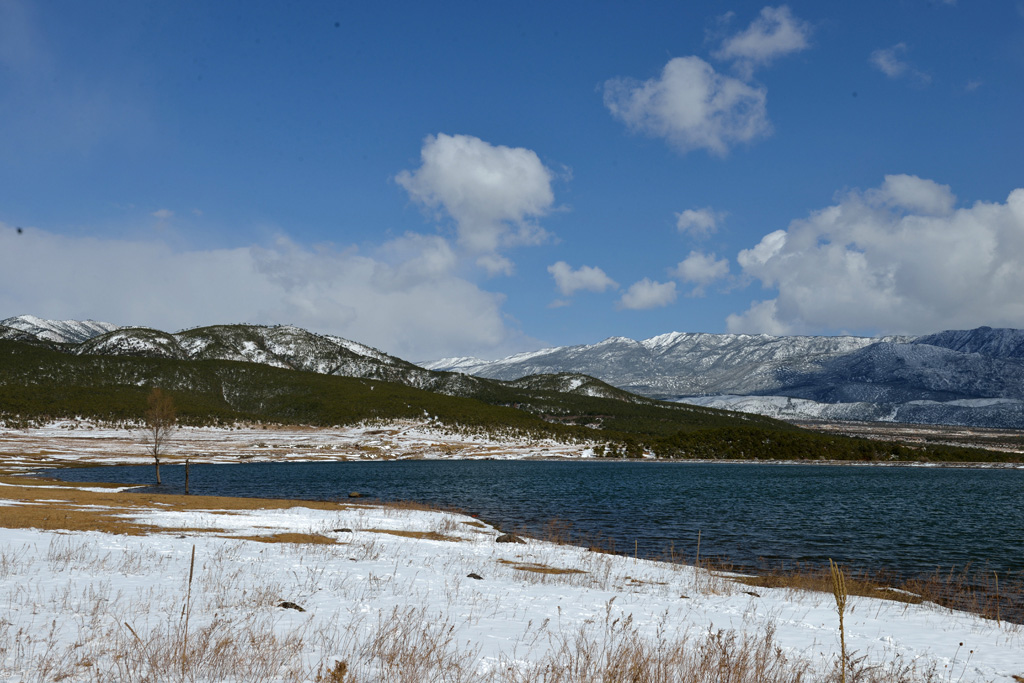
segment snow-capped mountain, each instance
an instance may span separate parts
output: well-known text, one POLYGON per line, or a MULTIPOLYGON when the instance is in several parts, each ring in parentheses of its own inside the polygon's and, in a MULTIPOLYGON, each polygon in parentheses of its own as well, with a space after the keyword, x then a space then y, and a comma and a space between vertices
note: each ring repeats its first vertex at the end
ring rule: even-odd
POLYGON ((0 339, 41 343, 75 354, 155 357, 185 360, 226 360, 252 362, 301 371, 391 381, 450 395, 469 396, 483 390, 479 378, 513 381, 525 388, 622 399, 634 394, 787 419, 817 419, 916 422, 1024 429, 1024 330, 983 328, 942 332, 920 337, 789 336, 670 333, 640 341, 615 336, 593 345, 549 348, 491 361, 469 358, 447 359, 416 365, 353 341, 289 326, 219 325, 171 333, 141 327, 122 327, 97 321, 51 321, 27 315, 0 320, 0 339))
POLYGON ((74 344, 83 342, 93 337, 118 329, 118 326, 108 323, 89 320, 83 321, 64 321, 46 320, 30 315, 23 315, 0 320, 0 338, 17 340, 18 332, 26 333, 35 339, 49 342, 74 344))
MULTIPOLYGON (((257 363, 274 367, 331 375, 387 381, 454 396, 471 396, 487 391, 484 381, 469 375, 428 370, 363 344, 332 335, 321 335, 298 327, 283 325, 270 326, 241 324, 208 326, 171 333, 145 327, 120 327, 106 323, 44 320, 30 316, 21 316, 0 322, 0 338, 47 345, 75 355, 127 356, 184 360, 223 360, 257 363)), ((564 374, 557 377, 531 379, 518 388, 613 398, 635 402, 647 401, 590 378, 564 374)))
POLYGON ((286 325, 272 326, 238 324, 210 326, 170 333, 152 329, 124 327, 89 339, 72 350, 77 355, 143 356, 184 360, 224 360, 258 363, 274 367, 332 375, 368 378, 395 382, 436 390, 441 378, 439 373, 429 371, 365 345, 337 337, 317 334, 300 328, 286 325))
MULTIPOLYGON (((509 380, 532 374, 571 372, 589 374, 621 388, 650 396, 682 396, 712 394, 739 394, 764 393, 778 386, 777 374, 811 371, 829 360, 878 343, 881 339, 860 337, 778 337, 766 335, 741 335, 674 332, 639 341, 621 337, 610 338, 596 344, 551 348, 492 361, 463 358, 423 363, 424 367, 437 370, 452 370, 489 378, 509 380)), ((891 337, 882 341, 909 341, 913 339, 891 337)))
POLYGON ((921 337, 829 337, 669 333, 641 341, 617 337, 592 345, 551 348, 492 361, 463 358, 424 363, 424 368, 457 370, 483 377, 507 380, 536 373, 571 372, 594 376, 608 383, 639 394, 789 419, 826 419, 871 420, 1024 428, 1024 330, 980 328, 974 330, 947 331, 921 337))

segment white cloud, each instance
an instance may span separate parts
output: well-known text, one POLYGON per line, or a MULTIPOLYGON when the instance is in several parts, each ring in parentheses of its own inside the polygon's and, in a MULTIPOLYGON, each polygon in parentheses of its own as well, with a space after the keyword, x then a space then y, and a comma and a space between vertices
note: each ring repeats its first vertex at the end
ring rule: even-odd
POLYGON ((479 264, 493 274, 510 272, 513 264, 498 253, 500 249, 511 246, 541 243, 549 235, 533 221, 551 211, 554 199, 551 183, 554 175, 542 163, 535 152, 527 149, 492 145, 473 136, 439 134, 425 139, 421 152, 422 165, 415 171, 404 170, 394 178, 409 194, 412 199, 426 207, 444 212, 454 221, 459 245, 479 257, 479 264))
POLYGON ((628 290, 624 293, 617 305, 619 309, 640 310, 666 306, 674 302, 677 296, 676 289, 676 283, 671 281, 662 283, 645 278, 630 286, 628 290))
POLYGON ((160 209, 152 213, 151 215, 161 220, 165 220, 169 219, 174 216, 174 212, 171 210, 164 208, 165 209, 160 209))
POLYGON ((729 273, 729 260, 716 258, 714 253, 708 254, 698 251, 691 251, 687 257, 677 265, 671 274, 683 282, 693 283, 698 286, 690 293, 694 296, 703 296, 705 287, 715 281, 726 277, 729 273))
POLYGON ((583 266, 578 269, 574 270, 565 261, 560 261, 548 267, 548 271, 554 278, 557 286, 562 295, 568 297, 579 291, 603 292, 609 289, 618 289, 618 284, 613 280, 599 267, 583 266))
POLYGON ((764 88, 751 86, 739 80, 717 73, 711 65, 696 56, 673 58, 665 66, 660 77, 642 82, 621 78, 609 80, 604 85, 604 103, 613 115, 632 129, 656 137, 664 138, 683 153, 697 149, 706 149, 715 155, 724 156, 731 146, 767 135, 771 128, 766 115, 766 92, 764 88))
POLYGON ((929 180, 906 175, 888 176, 879 188, 848 194, 837 203, 765 236, 754 248, 741 252, 737 259, 745 274, 778 291, 776 298, 754 303, 747 312, 728 317, 729 331, 765 331, 822 332, 852 330, 903 333, 924 333, 947 329, 988 325, 1024 328, 1024 189, 1013 190, 1004 204, 979 202, 968 208, 954 209, 955 200, 949 188, 929 180))
POLYGON ((120 324, 143 324, 171 331, 194 325, 237 322, 288 323, 366 343, 413 361, 452 355, 504 356, 529 342, 507 325, 502 310, 504 296, 483 290, 455 274, 459 261, 450 244, 440 236, 406 235, 365 253, 355 249, 307 248, 282 237, 269 245, 195 251, 178 251, 163 243, 68 237, 33 228, 20 234, 0 223, 0 287, 0 310, 12 315, 28 313, 54 319, 98 319, 120 324))
POLYGON ((680 233, 687 233, 696 238, 703 238, 717 231, 718 224, 726 215, 721 212, 715 212, 709 207, 698 209, 688 209, 676 214, 677 222, 676 226, 680 233))
POLYGON ((808 23, 794 17, 788 6, 784 5, 775 8, 765 6, 747 29, 723 41, 722 46, 714 55, 718 59, 734 61, 737 67, 748 79, 755 67, 766 65, 778 57, 807 49, 810 45, 809 40, 811 28, 808 23))
POLYGON ((953 209, 956 199, 948 185, 941 185, 933 181, 912 175, 886 175, 882 186, 876 190, 869 190, 866 195, 871 203, 882 204, 909 212, 916 212, 928 215, 948 215, 953 209))
POLYGON ((899 53, 905 52, 907 48, 904 43, 900 43, 890 48, 876 50, 871 53, 870 60, 873 65, 891 78, 897 78, 905 73, 910 66, 896 56, 899 53))
POLYGON ((900 56, 908 50, 906 44, 901 42, 889 48, 874 50, 870 56, 870 63, 890 78, 897 79, 906 76, 923 83, 930 83, 930 77, 912 66, 900 56))
POLYGON ((779 336, 792 334, 796 331, 790 326, 778 320, 776 313, 776 300, 753 301, 750 307, 743 315, 729 314, 726 321, 729 333, 764 334, 779 336))

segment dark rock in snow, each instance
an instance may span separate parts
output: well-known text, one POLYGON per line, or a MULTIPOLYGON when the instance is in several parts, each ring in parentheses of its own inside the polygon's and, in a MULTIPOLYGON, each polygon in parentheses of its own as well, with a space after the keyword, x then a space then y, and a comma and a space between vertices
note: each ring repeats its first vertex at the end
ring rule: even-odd
POLYGON ((504 534, 497 537, 496 540, 497 543, 512 543, 525 544, 526 541, 519 537, 512 534, 504 534))

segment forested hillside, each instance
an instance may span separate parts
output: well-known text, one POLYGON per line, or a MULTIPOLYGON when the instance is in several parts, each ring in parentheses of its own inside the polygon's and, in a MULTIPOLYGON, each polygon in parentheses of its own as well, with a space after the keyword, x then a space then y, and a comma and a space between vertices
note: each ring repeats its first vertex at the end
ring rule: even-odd
POLYGON ((471 396, 451 396, 387 381, 335 376, 245 362, 217 360, 188 361, 163 358, 75 355, 17 341, 0 341, 0 419, 11 428, 58 418, 81 417, 117 423, 140 421, 153 386, 171 393, 181 422, 193 425, 230 425, 239 421, 327 426, 377 420, 415 419, 429 421, 440 428, 481 432, 488 434, 592 443, 597 454, 612 457, 639 457, 644 454, 667 458, 821 459, 872 460, 1006 460, 1010 456, 978 450, 937 447, 917 449, 902 445, 810 433, 768 418, 642 399, 607 387, 621 399, 560 391, 599 382, 576 375, 542 376, 511 382, 474 379, 471 396))

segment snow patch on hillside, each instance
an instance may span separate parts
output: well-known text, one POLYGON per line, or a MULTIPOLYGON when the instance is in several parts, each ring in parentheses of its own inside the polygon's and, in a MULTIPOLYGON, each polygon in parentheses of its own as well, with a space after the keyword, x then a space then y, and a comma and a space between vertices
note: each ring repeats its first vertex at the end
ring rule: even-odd
POLYGON ((81 321, 67 320, 60 321, 43 319, 32 315, 22 315, 1 320, 0 324, 29 333, 41 340, 59 343, 80 343, 99 335, 119 329, 119 326, 109 323, 90 320, 81 321))

